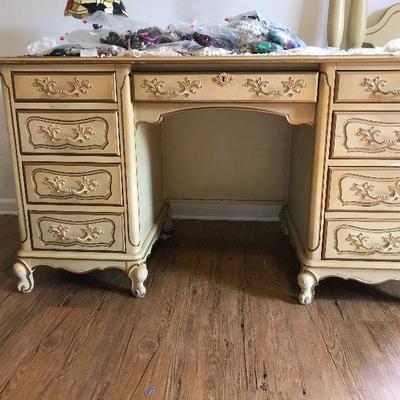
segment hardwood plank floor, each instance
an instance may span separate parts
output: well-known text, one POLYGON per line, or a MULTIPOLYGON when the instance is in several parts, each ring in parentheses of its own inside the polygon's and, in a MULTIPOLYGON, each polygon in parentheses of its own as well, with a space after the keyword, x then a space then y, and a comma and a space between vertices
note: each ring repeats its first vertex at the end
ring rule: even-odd
POLYGON ((315 302, 307 307, 297 304, 296 260, 287 238, 281 237, 277 223, 186 221, 176 222, 176 234, 172 239, 158 243, 149 262, 148 294, 140 300, 130 297, 128 276, 118 271, 98 272, 82 276, 44 268, 35 272, 36 288, 30 295, 16 293, 11 267, 18 248, 18 234, 16 217, 1 216, 0 223, 0 399, 21 400, 49 399, 110 400, 256 400, 260 399, 277 400, 373 400, 400 399, 400 285, 395 283, 374 287, 335 279, 324 281, 318 286, 315 302))

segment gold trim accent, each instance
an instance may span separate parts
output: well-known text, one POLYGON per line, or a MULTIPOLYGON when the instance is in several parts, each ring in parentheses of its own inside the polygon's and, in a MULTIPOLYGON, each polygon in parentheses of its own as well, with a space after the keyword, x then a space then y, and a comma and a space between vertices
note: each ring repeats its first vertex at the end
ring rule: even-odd
POLYGON ((68 81, 70 88, 69 90, 65 88, 60 88, 55 85, 57 85, 56 81, 51 80, 51 79, 47 77, 44 79, 37 79, 33 82, 33 86, 38 88, 39 92, 43 92, 48 96, 74 96, 78 97, 82 94, 86 94, 91 87, 91 83, 87 80, 82 81, 76 76, 72 81, 68 81))
POLYGON ((219 87, 224 87, 230 84, 234 81, 234 76, 224 72, 217 75, 212 78, 212 82, 216 85, 221 86, 219 87))
POLYGON ((256 93, 257 96, 264 95, 264 96, 283 97, 287 96, 289 97, 293 97, 293 95, 301 93, 301 89, 305 88, 306 84, 304 80, 300 79, 296 81, 291 77, 289 77, 288 81, 281 81, 282 87, 284 87, 280 89, 276 88, 269 89, 268 86, 271 83, 268 81, 263 81, 261 77, 255 79, 247 78, 244 86, 249 88, 249 91, 256 93))
POLYGON ((365 87, 365 91, 371 93, 375 96, 380 95, 388 95, 399 96, 400 94, 400 88, 397 88, 386 90, 384 88, 387 82, 386 80, 382 79, 378 76, 377 77, 370 79, 372 78, 364 78, 363 80, 360 84, 360 86, 365 87))
POLYGON ((198 89, 202 89, 202 84, 200 80, 194 80, 192 81, 186 77, 181 81, 177 82, 179 86, 179 90, 173 89, 165 89, 166 82, 155 78, 151 80, 145 79, 140 87, 145 88, 147 93, 153 93, 155 97, 165 96, 170 98, 180 96, 188 97, 192 94, 196 94, 198 89))

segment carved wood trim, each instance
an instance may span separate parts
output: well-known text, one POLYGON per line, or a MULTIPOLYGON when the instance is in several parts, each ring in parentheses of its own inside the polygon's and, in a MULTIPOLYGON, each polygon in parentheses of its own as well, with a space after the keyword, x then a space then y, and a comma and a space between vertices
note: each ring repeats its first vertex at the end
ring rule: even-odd
POLYGON ((54 119, 39 117, 29 117, 26 121, 26 130, 28 134, 28 141, 34 149, 64 149, 69 148, 77 150, 85 150, 96 149, 103 150, 108 146, 109 142, 108 136, 109 134, 109 123, 105 118, 99 117, 88 118, 74 121, 63 121, 54 119), (94 122, 99 122, 104 123, 104 132, 96 131, 90 126, 84 126, 94 122), (100 144, 89 144, 93 137, 100 134, 104 134, 104 141, 100 144), (35 135, 39 135, 50 142, 46 143, 35 143, 34 138, 35 135), (41 122, 43 123, 35 133, 31 126, 33 122, 41 122), (71 136, 61 130, 60 126, 71 127, 71 136))
POLYGON ((379 254, 400 255, 400 228, 386 229, 371 229, 361 228, 351 225, 340 225, 335 230, 335 237, 336 243, 335 248, 338 253, 345 254, 355 254, 370 255, 379 254), (349 230, 345 239, 354 250, 341 250, 338 236, 339 232, 349 230), (395 236, 398 231, 399 235, 395 236), (370 237, 374 234, 374 238, 370 237), (371 241, 371 239, 375 241, 375 243, 371 241), (357 235, 354 231, 358 232, 357 235))
POLYGON ((108 200, 112 195, 112 176, 109 171, 103 169, 79 173, 69 173, 47 169, 39 168, 32 171, 32 179, 35 193, 39 199, 44 199, 48 198, 55 199, 71 199, 73 198, 83 200, 108 200), (90 177, 98 176, 99 175, 105 175, 108 183, 107 189, 103 195, 97 194, 99 192, 100 184, 98 180, 90 177), (39 184, 45 184, 54 194, 43 194, 39 193, 39 184), (40 173, 48 174, 47 175, 44 181, 40 182, 36 179, 36 175, 40 173), (68 185, 68 178, 78 178, 70 185, 68 185))
POLYGON ((39 239, 45 246, 52 245, 67 247, 75 246, 86 247, 111 247, 115 242, 115 225, 113 221, 105 218, 87 221, 71 221, 48 217, 40 217, 37 222, 37 226, 39 233, 39 239), (53 223, 55 223, 48 228, 48 232, 54 237, 54 240, 45 240, 44 236, 44 232, 41 225, 44 221, 53 223), (111 236, 111 241, 101 241, 101 237, 105 234, 104 224, 108 224, 110 228, 109 232, 111 236), (82 234, 80 235, 70 233, 72 227, 79 227, 82 234), (104 226, 95 226, 102 224, 104 226))
POLYGON ((344 126, 343 145, 348 152, 380 153, 389 150, 395 152, 400 152, 400 123, 387 123, 369 120, 359 119, 353 119, 347 120, 344 126), (358 123, 365 125, 370 125, 370 128, 366 128, 360 127, 355 134, 360 138, 360 142, 363 142, 370 146, 376 145, 381 146, 378 148, 350 147, 348 143, 350 134, 348 131, 349 125, 358 123), (382 138, 382 130, 378 128, 383 128, 386 127, 396 127, 399 129, 394 129, 392 138, 382 138))
POLYGON ((381 204, 392 206, 400 205, 400 177, 388 178, 371 177, 363 175, 353 174, 349 174, 342 175, 338 181, 340 200, 344 205, 357 205, 366 207, 375 206, 381 204), (362 182, 358 183, 354 182, 350 189, 355 195, 361 197, 361 201, 349 201, 344 199, 343 181, 349 178, 353 178, 362 182), (375 185, 370 182, 388 183, 387 189, 387 193, 382 193, 376 192, 375 185), (362 200, 366 200, 366 202, 362 202, 362 200))

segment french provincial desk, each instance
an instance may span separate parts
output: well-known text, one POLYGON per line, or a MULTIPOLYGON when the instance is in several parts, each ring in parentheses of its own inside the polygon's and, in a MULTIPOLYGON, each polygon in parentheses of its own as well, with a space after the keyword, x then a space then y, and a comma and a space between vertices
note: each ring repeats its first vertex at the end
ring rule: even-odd
POLYGON ((400 278, 400 59, 392 56, 369 56, 318 57, 306 56, 274 57, 252 57, 111 58, 103 59, 55 58, 1 58, 0 69, 16 183, 21 247, 14 268, 20 292, 28 293, 34 288, 33 271, 42 265, 78 273, 115 268, 126 271, 132 282, 132 293, 139 298, 145 295, 146 262, 153 245, 162 233, 170 230, 169 208, 163 192, 162 146, 143 140, 136 129, 139 123, 158 123, 168 114, 195 109, 227 108, 277 114, 285 117, 294 126, 292 143, 290 195, 282 213, 283 232, 289 233, 296 250, 301 267, 298 279, 301 303, 311 303, 315 287, 321 279, 334 276, 372 284, 400 278))

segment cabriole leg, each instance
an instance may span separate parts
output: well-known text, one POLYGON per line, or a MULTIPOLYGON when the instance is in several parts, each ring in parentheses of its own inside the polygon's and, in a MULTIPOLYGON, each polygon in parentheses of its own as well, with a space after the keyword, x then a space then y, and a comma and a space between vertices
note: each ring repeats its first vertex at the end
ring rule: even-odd
POLYGON ((13 268, 15 274, 19 280, 17 284, 17 288, 19 292, 26 293, 30 293, 34 287, 34 283, 33 272, 29 266, 22 260, 19 260, 14 263, 13 268))
POLYGON ((300 287, 301 291, 299 297, 299 302, 304 305, 309 304, 313 301, 314 296, 315 292, 315 288, 317 284, 317 280, 314 274, 309 271, 305 269, 302 269, 298 276, 298 283, 300 287))
POLYGON ((133 296, 139 298, 143 298, 146 293, 146 289, 144 285, 145 280, 147 279, 148 273, 147 267, 146 263, 141 263, 143 264, 133 266, 130 270, 128 274, 132 282, 132 286, 131 288, 133 296))

